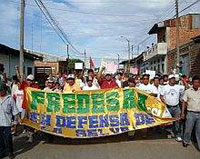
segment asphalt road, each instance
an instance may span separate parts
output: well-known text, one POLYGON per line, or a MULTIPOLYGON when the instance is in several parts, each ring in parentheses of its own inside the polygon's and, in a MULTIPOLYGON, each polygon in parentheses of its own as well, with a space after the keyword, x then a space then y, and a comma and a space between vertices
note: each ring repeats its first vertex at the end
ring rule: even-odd
POLYGON ((16 157, 16 159, 123 159, 184 159, 200 159, 200 153, 192 144, 186 148, 182 147, 182 144, 177 142, 173 139, 169 139, 164 135, 155 134, 153 135, 148 134, 148 138, 142 138, 141 133, 138 131, 134 137, 128 137, 128 134, 123 134, 109 137, 92 139, 81 139, 77 140, 67 139, 55 137, 53 141, 49 142, 46 135, 37 135, 35 141, 31 144, 27 142, 27 137, 24 135, 20 135, 19 137, 15 137, 14 146, 16 157))

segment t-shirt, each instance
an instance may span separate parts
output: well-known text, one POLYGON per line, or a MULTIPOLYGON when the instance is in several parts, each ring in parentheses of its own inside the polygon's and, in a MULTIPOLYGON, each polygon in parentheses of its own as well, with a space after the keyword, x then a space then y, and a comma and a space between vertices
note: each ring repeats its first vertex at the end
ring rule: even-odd
POLYGON ((22 106, 24 98, 24 91, 22 90, 18 90, 14 92, 13 97, 15 99, 16 103, 16 105, 19 111, 22 112, 23 108, 22 110, 22 106))
POLYGON ((98 90, 99 88, 98 89, 96 85, 92 85, 92 87, 90 87, 87 85, 86 84, 83 88, 83 90, 98 90))
POLYGON ((165 85, 162 90, 161 93, 161 94, 163 97, 167 105, 174 106, 178 105, 179 103, 180 97, 183 92, 184 94, 185 87, 180 85, 177 85, 171 86, 168 84, 169 85, 165 85))
POLYGON ((184 101, 187 102, 188 106, 187 104, 187 110, 189 111, 200 112, 200 90, 199 88, 196 92, 193 88, 188 88, 190 89, 186 90, 184 95, 183 98, 184 101))
POLYGON ((81 91, 80 85, 75 83, 73 86, 70 86, 67 82, 64 87, 64 88, 63 92, 66 93, 71 93, 77 91, 81 91))
POLYGON ((158 94, 157 88, 153 85, 149 84, 148 85, 140 84, 138 88, 139 89, 146 92, 150 94, 150 93, 157 94, 158 94))
POLYGON ((105 79, 101 79, 99 83, 102 90, 103 89, 116 88, 118 88, 118 86, 115 80, 108 81, 105 79))
POLYGON ((19 89, 17 84, 13 83, 12 87, 11 88, 11 96, 13 96, 15 92, 19 89))
POLYGON ((122 86, 122 82, 118 79, 117 78, 116 82, 119 88, 123 87, 122 86))

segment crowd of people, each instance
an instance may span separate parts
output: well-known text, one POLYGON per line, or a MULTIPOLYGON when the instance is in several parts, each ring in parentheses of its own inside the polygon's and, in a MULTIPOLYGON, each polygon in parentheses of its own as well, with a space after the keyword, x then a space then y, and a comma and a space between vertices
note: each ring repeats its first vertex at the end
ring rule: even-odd
MULTIPOLYGON (((33 75, 29 75, 25 78, 21 78, 18 67, 16 67, 16 74, 10 82, 4 73, 2 68, 0 71, 0 140, 0 150, 2 156, 9 154, 10 158, 13 158, 12 133, 11 126, 21 122, 25 115, 26 104, 25 89, 29 87, 41 89, 48 91, 68 93, 79 91, 106 89, 112 89, 130 87, 134 87, 147 93, 155 97, 166 105, 172 117, 179 119, 173 123, 173 125, 166 129, 170 132, 171 136, 175 138, 177 142, 182 142, 184 147, 188 147, 191 137, 192 131, 194 128, 198 147, 200 150, 200 78, 197 76, 190 78, 185 75, 180 76, 175 74, 167 75, 156 75, 152 80, 148 74, 142 74, 141 76, 128 73, 120 72, 114 74, 108 73, 104 73, 105 67, 101 68, 98 74, 91 69, 86 71, 82 70, 77 73, 64 73, 61 75, 54 76, 50 75, 45 82, 45 87, 43 88, 35 81, 33 75)), ((30 143, 32 140, 32 135, 30 135, 30 143)))

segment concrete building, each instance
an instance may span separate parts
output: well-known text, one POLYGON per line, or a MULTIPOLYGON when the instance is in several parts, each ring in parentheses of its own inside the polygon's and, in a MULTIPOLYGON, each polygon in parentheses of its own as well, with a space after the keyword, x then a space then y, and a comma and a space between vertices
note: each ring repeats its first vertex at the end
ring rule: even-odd
MULTIPOLYGON (((15 76, 15 66, 18 65, 19 67, 19 50, 14 49, 2 44, 0 44, 0 65, 3 66, 5 70, 3 71, 6 73, 7 77, 11 78, 14 74, 15 76)), ((26 52, 25 50, 24 57, 24 72, 25 76, 30 75, 28 74, 32 74, 34 75, 35 70, 34 65, 34 61, 36 60, 40 60, 44 59, 42 57, 29 52, 26 52)))
MULTIPOLYGON (((190 42, 186 44, 180 46, 180 72, 183 74, 190 76, 199 75, 200 77, 200 36, 198 36, 193 38, 192 38, 190 42)), ((174 66, 176 63, 176 49, 174 49, 168 52, 168 73, 170 73, 174 67, 174 66)))
MULTIPOLYGON (((144 62, 148 64, 148 69, 156 71, 158 73, 169 73, 169 69, 168 68, 167 63, 170 63, 171 58, 168 58, 167 53, 174 49, 175 49, 176 43, 176 26, 175 19, 171 19, 158 23, 157 23, 150 29, 149 34, 157 34, 157 44, 153 45, 152 47, 148 49, 144 59, 144 62)), ((182 16, 179 18, 180 22, 180 46, 181 46, 190 42, 191 38, 200 35, 200 14, 189 14, 182 16)), ((176 63, 172 66, 176 67, 176 63)))
MULTIPOLYGON (((144 69, 143 66, 144 56, 144 52, 142 53, 136 57, 130 60, 130 67, 133 68, 137 68, 138 69, 138 73, 142 73, 144 69)), ((126 61, 123 61, 119 64, 122 65, 123 65, 123 68, 126 72, 128 69, 128 62, 129 62, 127 59, 126 61)))

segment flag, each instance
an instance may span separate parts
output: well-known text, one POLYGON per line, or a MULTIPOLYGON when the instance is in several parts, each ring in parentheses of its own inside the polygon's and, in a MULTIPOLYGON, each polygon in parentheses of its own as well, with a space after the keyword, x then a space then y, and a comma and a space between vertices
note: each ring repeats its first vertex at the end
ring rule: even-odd
POLYGON ((90 56, 90 69, 93 69, 94 71, 95 67, 94 62, 92 58, 90 56))

